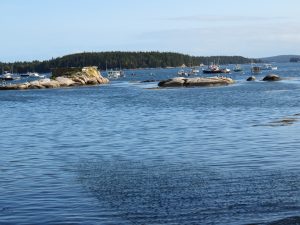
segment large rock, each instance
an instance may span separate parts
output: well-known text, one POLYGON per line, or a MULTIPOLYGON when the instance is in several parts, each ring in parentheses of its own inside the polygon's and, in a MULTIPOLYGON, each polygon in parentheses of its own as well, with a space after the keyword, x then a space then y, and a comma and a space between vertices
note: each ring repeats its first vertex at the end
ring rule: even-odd
POLYGON ((64 77, 56 77, 55 79, 59 84, 60 86, 64 87, 69 86, 73 86, 75 83, 72 79, 64 77))
POLYGON ((203 86, 212 86, 227 85, 232 84, 235 82, 231 78, 221 77, 199 78, 191 78, 178 77, 170 79, 161 81, 158 84, 159 87, 184 87, 203 86))
POLYGON ((80 85, 92 85, 105 84, 110 81, 106 78, 102 77, 100 73, 97 69, 97 67, 85 67, 83 68, 63 68, 55 70, 51 79, 47 78, 19 84, 0 86, 0 90, 13 90, 36 89, 51 88, 66 87, 80 85))
POLYGON ((255 76, 251 76, 247 78, 247 81, 255 81, 256 79, 256 77, 255 76))
POLYGON ((278 81, 282 79, 278 76, 279 75, 274 74, 270 74, 266 76, 263 78, 263 81, 278 81))
POLYGON ((159 87, 173 87, 184 86, 184 82, 185 83, 187 79, 185 79, 182 77, 177 77, 175 78, 174 78, 166 80, 160 81, 158 84, 159 87))
POLYGON ((80 85, 88 85, 105 84, 109 82, 110 81, 106 78, 102 77, 100 73, 97 69, 97 67, 83 67, 82 69, 76 68, 61 68, 53 69, 52 72, 52 79, 56 79, 57 81, 67 83, 65 82, 70 83, 71 79, 74 83, 69 85, 74 85, 75 82, 76 83, 80 85), (60 77, 66 78, 70 79, 69 81, 61 79, 60 77))
MULTIPOLYGON (((29 89, 42 89, 46 87, 42 86, 40 82, 38 81, 40 80, 35 80, 37 81, 33 81, 29 83, 28 88, 29 89)), ((50 82, 50 79, 49 80, 50 82)))

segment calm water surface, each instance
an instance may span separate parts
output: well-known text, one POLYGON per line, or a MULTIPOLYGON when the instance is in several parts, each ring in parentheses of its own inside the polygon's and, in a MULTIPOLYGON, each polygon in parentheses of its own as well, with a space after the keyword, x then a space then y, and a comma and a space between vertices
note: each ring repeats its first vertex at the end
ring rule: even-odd
MULTIPOLYGON (((225 87, 203 88, 150 89, 158 83, 141 83, 137 81, 149 79, 158 80, 176 75, 177 69, 126 71, 127 77, 104 86, 62 89, 15 91, 0 91, 0 127, 1 131, 0 148, 0 224, 267 224, 283 219, 288 224, 299 221, 300 211, 300 144, 299 140, 300 124, 300 100, 300 64, 279 64, 278 74, 287 79, 279 82, 245 82, 249 74, 230 74, 238 83, 225 87), (296 119, 290 124, 279 122, 285 119, 296 119)), ((267 73, 261 73, 259 80, 267 73)))

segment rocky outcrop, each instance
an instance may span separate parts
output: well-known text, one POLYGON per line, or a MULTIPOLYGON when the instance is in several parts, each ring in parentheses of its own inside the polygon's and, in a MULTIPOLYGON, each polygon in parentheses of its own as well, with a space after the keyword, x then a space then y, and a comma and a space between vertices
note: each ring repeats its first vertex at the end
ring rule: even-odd
POLYGON ((263 78, 263 81, 278 81, 282 79, 278 76, 279 75, 274 74, 270 74, 266 76, 263 78))
POLYGON ((0 86, 0 90, 14 90, 35 89, 51 88, 68 87, 73 86, 92 85, 105 84, 110 81, 106 78, 102 77, 100 73, 97 69, 97 67, 86 67, 82 68, 60 68, 53 70, 53 74, 51 79, 47 78, 19 84, 8 85, 4 86, 0 86))
POLYGON ((205 86, 212 86, 227 85, 235 83, 233 82, 235 81, 230 78, 222 77, 199 78, 191 78, 178 77, 170 79, 161 81, 158 84, 159 87, 186 87, 205 86))
POLYGON ((247 78, 247 81, 255 81, 256 79, 256 77, 255 76, 251 76, 247 78))

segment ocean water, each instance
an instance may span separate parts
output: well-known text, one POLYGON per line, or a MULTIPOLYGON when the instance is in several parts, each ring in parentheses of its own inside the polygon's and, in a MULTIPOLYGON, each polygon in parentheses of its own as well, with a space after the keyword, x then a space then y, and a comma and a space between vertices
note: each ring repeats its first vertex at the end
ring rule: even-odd
POLYGON ((245 82, 250 73, 247 65, 245 74, 233 73, 228 75, 238 81, 233 85, 221 87, 155 89, 157 82, 139 82, 145 80, 158 80, 176 76, 177 69, 155 69, 126 71, 127 76, 119 80, 114 80, 108 85, 74 88, 0 92, 0 224, 296 224, 300 222, 300 64, 278 64, 279 69, 275 73, 285 79, 278 82, 264 82, 260 81, 267 72, 257 75, 258 82, 245 82))

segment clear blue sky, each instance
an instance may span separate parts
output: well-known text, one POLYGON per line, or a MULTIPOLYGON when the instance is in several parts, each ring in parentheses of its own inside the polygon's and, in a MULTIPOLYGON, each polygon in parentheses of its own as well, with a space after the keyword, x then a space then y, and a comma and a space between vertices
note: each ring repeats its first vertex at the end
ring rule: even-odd
POLYGON ((0 61, 33 60, 41 60, 73 53, 87 51, 151 51, 149 50, 178 52, 196 55, 242 55, 248 57, 258 57, 282 54, 300 54, 300 0, 204 0, 83 0, 0 0, 0 61))

